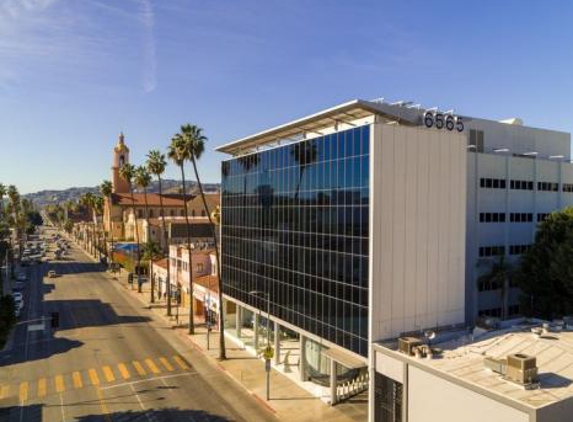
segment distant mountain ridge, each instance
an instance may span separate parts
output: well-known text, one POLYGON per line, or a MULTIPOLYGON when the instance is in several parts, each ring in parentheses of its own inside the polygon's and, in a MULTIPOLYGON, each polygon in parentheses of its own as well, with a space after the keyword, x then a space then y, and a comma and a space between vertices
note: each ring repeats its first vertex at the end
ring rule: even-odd
MULTIPOLYGON (((60 190, 43 190, 38 192, 22 195, 26 198, 32 201, 36 206, 41 208, 45 206, 70 201, 78 201, 81 196, 89 192, 93 194, 100 194, 99 187, 71 187, 71 188, 60 190)), ((166 179, 162 181, 162 189, 165 194, 176 194, 181 192, 181 181, 170 179, 166 179)), ((220 188, 220 183, 204 183, 203 185, 205 192, 217 192, 220 188)), ((186 181, 186 187, 187 193, 192 194, 196 193, 197 189, 197 184, 192 181, 186 181)), ((151 193, 158 193, 158 184, 154 180, 147 191, 151 193)), ((141 191, 136 189, 135 192, 141 191)))

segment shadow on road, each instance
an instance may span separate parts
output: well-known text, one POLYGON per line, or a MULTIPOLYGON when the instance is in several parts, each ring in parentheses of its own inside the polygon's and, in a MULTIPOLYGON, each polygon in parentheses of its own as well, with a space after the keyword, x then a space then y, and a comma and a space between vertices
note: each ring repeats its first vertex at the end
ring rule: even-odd
POLYGON ((0 367, 45 359, 57 354, 65 353, 71 350, 82 346, 84 343, 80 341, 67 339, 68 338, 50 338, 41 340, 36 343, 42 343, 40 347, 34 347, 32 352, 26 357, 24 353, 18 353, 24 348, 24 344, 15 344, 13 352, 4 357, 0 361, 0 367))
POLYGON ((44 303, 48 313, 55 312, 60 312, 60 324, 59 331, 88 327, 97 327, 124 324, 134 324, 147 322, 152 320, 150 318, 136 315, 118 315, 114 309, 110 304, 97 299, 72 299, 68 300, 49 300, 44 303))
MULTIPOLYGON (((73 421, 80 422, 126 421, 143 421, 166 422, 170 421, 219 422, 223 422, 233 420, 218 415, 199 410, 184 410, 177 408, 162 408, 137 411, 128 410, 124 411, 112 412, 105 414, 93 414, 75 417, 73 421)), ((25 421, 36 422, 54 422, 43 419, 42 412, 44 405, 39 404, 37 405, 30 405, 22 407, 13 405, 0 408, 0 422, 9 422, 21 420, 20 418, 22 414, 25 421)))

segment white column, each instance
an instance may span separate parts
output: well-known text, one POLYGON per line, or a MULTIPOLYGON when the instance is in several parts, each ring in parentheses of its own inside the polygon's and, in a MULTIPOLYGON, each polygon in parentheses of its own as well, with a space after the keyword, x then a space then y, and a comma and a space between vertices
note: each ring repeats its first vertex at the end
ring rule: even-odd
POLYGON ((279 323, 275 321, 274 324, 274 351, 275 355, 274 356, 275 363, 277 366, 280 362, 280 327, 279 323))
POLYGON ((300 380, 303 381, 307 381, 306 370, 306 358, 305 354, 306 346, 306 337, 304 337, 301 333, 300 338, 300 357, 299 362, 300 380))
POLYGON ((254 321, 253 325, 254 335, 254 347, 255 351, 258 350, 259 330, 259 315, 258 313, 254 313, 254 321))
POLYGON ((337 363, 334 359, 330 358, 330 392, 331 400, 330 405, 332 406, 336 404, 337 400, 337 363))
POLYGON ((242 308, 238 303, 236 306, 236 334, 237 338, 241 338, 242 318, 242 308))

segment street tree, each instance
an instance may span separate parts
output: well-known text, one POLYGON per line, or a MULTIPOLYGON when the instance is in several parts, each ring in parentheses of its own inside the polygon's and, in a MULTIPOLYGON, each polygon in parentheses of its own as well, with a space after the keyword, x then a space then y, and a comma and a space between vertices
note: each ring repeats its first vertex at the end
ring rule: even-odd
MULTIPOLYGON (((158 150, 152 150, 148 153, 146 164, 149 172, 157 177, 159 194, 160 208, 160 216, 162 221, 163 243, 163 252, 165 256, 169 256, 169 243, 163 204, 162 181, 162 175, 165 171, 167 164, 165 156, 158 150)), ((167 283, 166 287, 167 297, 167 315, 171 317, 171 290, 170 269, 170 265, 167 265, 167 283)))
POLYGON ((560 211, 554 212, 543 222, 539 225, 532 248, 522 256, 521 263, 516 280, 524 295, 522 303, 522 309, 527 315, 550 319, 573 313, 573 207, 569 207, 560 211))
POLYGON ((181 126, 181 133, 185 143, 193 168, 205 213, 208 217, 210 226, 212 230, 212 234, 216 257, 218 284, 219 316, 219 322, 220 332, 219 338, 220 354, 219 358, 222 360, 226 359, 226 352, 224 332, 223 295, 222 290, 220 264, 220 254, 218 244, 218 239, 216 231, 219 228, 214 223, 211 212, 215 210, 209 210, 206 200, 204 191, 197 166, 197 162, 201 157, 205 149, 205 143, 208 139, 203 133, 203 129, 195 125, 188 124, 181 126))

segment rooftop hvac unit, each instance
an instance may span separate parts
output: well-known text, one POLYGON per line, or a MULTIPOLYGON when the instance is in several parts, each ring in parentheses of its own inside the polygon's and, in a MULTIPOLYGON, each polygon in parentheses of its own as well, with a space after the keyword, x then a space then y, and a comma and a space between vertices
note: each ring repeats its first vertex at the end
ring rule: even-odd
POLYGON ((516 354, 511 354, 507 356, 506 378, 519 384, 526 385, 536 382, 538 373, 538 369, 536 363, 536 357, 518 353, 516 354))
POLYGON ((423 343, 419 338, 413 337, 400 337, 398 340, 398 346, 399 352, 403 353, 409 356, 413 356, 415 348, 422 345, 423 343))

